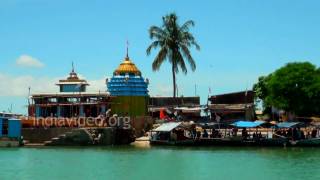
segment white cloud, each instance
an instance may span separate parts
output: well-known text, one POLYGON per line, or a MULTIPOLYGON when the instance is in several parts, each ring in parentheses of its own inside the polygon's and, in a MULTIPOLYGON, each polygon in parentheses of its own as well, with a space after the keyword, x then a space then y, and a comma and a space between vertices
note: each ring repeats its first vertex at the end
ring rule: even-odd
POLYGON ((87 91, 96 92, 98 91, 103 92, 107 90, 106 85, 105 81, 106 83, 106 81, 104 77, 103 79, 93 80, 88 80, 89 85, 90 84, 87 89, 87 91))
POLYGON ((34 92, 54 92, 57 88, 56 86, 55 88, 56 79, 53 79, 45 77, 34 77, 29 75, 19 76, 13 76, 4 74, 0 74, 0 96, 27 96, 28 94, 28 88, 31 87, 31 91, 34 92))
POLYGON ((107 90, 106 85, 106 80, 107 76, 106 78, 96 79, 90 80, 86 78, 86 77, 81 74, 78 74, 78 76, 80 79, 84 79, 87 80, 87 81, 89 85, 87 88, 87 91, 90 92, 103 92, 107 90))
POLYGON ((154 84, 150 84, 148 90, 149 88, 149 92, 150 96, 157 96, 161 97, 161 96, 165 97, 166 96, 172 96, 173 90, 172 86, 171 86, 167 84, 157 84, 154 86, 153 86, 154 84))
MULTIPOLYGON (((4 96, 11 97, 15 96, 18 97, 27 97, 28 93, 28 88, 31 87, 31 92, 32 94, 39 93, 54 93, 59 92, 59 88, 55 85, 59 80, 60 79, 65 79, 62 77, 51 78, 47 77, 35 77, 28 75, 18 76, 14 76, 0 73, 0 96, 4 96)), ((105 78, 100 78, 102 79, 88 80, 88 82, 90 85, 87 90, 87 91, 91 92, 106 91, 105 78)))
POLYGON ((44 67, 44 64, 39 60, 38 59, 28 55, 22 55, 17 59, 16 63, 18 66, 25 67, 40 68, 44 67))

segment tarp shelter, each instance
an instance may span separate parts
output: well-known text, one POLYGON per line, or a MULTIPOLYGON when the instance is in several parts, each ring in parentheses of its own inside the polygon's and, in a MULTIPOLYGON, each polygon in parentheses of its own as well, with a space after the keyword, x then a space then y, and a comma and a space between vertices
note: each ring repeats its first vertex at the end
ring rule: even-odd
POLYGON ((180 125, 181 125, 181 122, 170 122, 163 124, 157 128, 151 131, 162 132, 169 132, 171 131, 180 125))
POLYGON ((301 123, 297 122, 282 122, 277 124, 276 123, 276 127, 281 128, 291 128, 301 123))
POLYGON ((254 121, 256 122, 248 121, 238 121, 230 125, 240 128, 254 128, 260 126, 266 122, 262 121, 254 121))

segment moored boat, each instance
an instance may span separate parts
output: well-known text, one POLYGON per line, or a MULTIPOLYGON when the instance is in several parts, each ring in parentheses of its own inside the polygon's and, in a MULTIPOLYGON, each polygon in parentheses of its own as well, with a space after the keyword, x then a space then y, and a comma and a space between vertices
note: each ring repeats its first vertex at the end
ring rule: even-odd
POLYGON ((181 127, 182 123, 180 122, 169 122, 163 124, 157 128, 151 131, 151 133, 150 144, 157 145, 191 145, 195 144, 195 139, 186 136, 185 134, 185 130, 181 127))
POLYGON ((254 131, 251 131, 251 135, 246 133, 248 133, 246 128, 257 128, 264 122, 238 122, 232 126, 237 127, 233 129, 215 129, 213 125, 209 126, 207 125, 201 127, 199 124, 191 124, 179 122, 169 122, 161 125, 155 129, 151 131, 150 143, 154 145, 174 145, 197 146, 284 146, 289 141, 285 138, 272 138, 265 136, 258 136, 258 133, 254 131), (237 131, 233 130, 237 128, 243 128, 241 136, 238 135, 237 131))
POLYGON ((294 141, 290 141, 290 144, 293 146, 300 146, 304 147, 309 146, 311 147, 320 146, 320 137, 316 138, 305 139, 294 141))
POLYGON ((157 128, 151 131, 150 143, 156 145, 174 145, 197 146, 259 146, 263 147, 274 146, 282 147, 287 146, 320 146, 320 138, 313 133, 312 137, 304 137, 303 131, 298 128, 296 129, 293 127, 298 127, 299 123, 295 122, 285 123, 278 123, 278 125, 271 128, 265 128, 264 124, 267 122, 259 121, 252 122, 246 121, 238 121, 232 124, 231 123, 232 128, 229 127, 224 129, 216 129, 212 126, 204 125, 194 124, 185 126, 185 123, 179 122, 171 122, 162 124, 157 128), (299 136, 295 135, 298 131, 299 136), (285 131, 285 135, 281 133, 285 131))

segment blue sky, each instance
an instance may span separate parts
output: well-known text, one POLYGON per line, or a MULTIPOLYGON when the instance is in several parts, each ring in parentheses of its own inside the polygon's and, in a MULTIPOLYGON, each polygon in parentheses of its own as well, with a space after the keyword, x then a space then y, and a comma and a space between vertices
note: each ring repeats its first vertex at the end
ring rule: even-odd
POLYGON ((12 103, 15 112, 26 113, 26 96, 30 85, 33 93, 48 91, 57 91, 53 84, 60 78, 64 77, 70 72, 72 60, 75 64, 77 72, 86 78, 92 85, 93 90, 104 88, 104 78, 111 76, 113 71, 123 59, 125 55, 126 41, 130 42, 129 53, 130 57, 142 71, 144 77, 150 79, 150 95, 171 95, 172 84, 169 64, 164 64, 159 72, 152 72, 151 65, 155 53, 148 57, 145 52, 148 45, 151 41, 148 35, 148 28, 152 25, 161 25, 161 17, 171 12, 177 12, 181 22, 191 19, 197 23, 192 31, 201 47, 201 51, 191 50, 197 63, 197 72, 189 72, 187 76, 178 75, 177 79, 180 95, 190 96, 195 94, 194 88, 197 83, 197 95, 201 95, 201 101, 206 102, 209 86, 214 94, 250 89, 259 76, 267 74, 291 61, 309 61, 318 66, 320 65, 320 26, 319 22, 320 12, 320 1, 314 0, 303 1, 295 0, 229 0, 219 1, 209 0, 205 1, 167 0, 158 1, 142 0, 133 1, 79 0, 0 0, 0 101, 0 110, 7 110, 12 103), (36 59, 39 64, 34 67, 28 67, 17 62, 21 56, 36 59))

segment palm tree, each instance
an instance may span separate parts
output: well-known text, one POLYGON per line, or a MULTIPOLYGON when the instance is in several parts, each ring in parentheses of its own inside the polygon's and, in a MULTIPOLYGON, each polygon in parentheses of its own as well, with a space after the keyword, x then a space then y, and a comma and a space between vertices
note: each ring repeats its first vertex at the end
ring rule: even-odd
POLYGON ((190 20, 186 21, 181 27, 178 22, 178 18, 174 12, 170 14, 162 17, 163 23, 161 27, 155 26, 151 26, 149 30, 150 39, 154 41, 149 45, 146 51, 148 56, 151 54, 151 50, 159 48, 160 49, 153 62, 152 67, 153 71, 158 71, 163 62, 168 60, 172 67, 173 87, 173 97, 176 98, 176 75, 179 71, 179 69, 185 74, 187 74, 187 70, 185 60, 186 59, 190 66, 192 71, 196 71, 196 64, 190 52, 190 47, 195 46, 197 50, 200 50, 200 47, 195 40, 194 36, 189 32, 190 27, 194 27, 194 21, 190 20))

